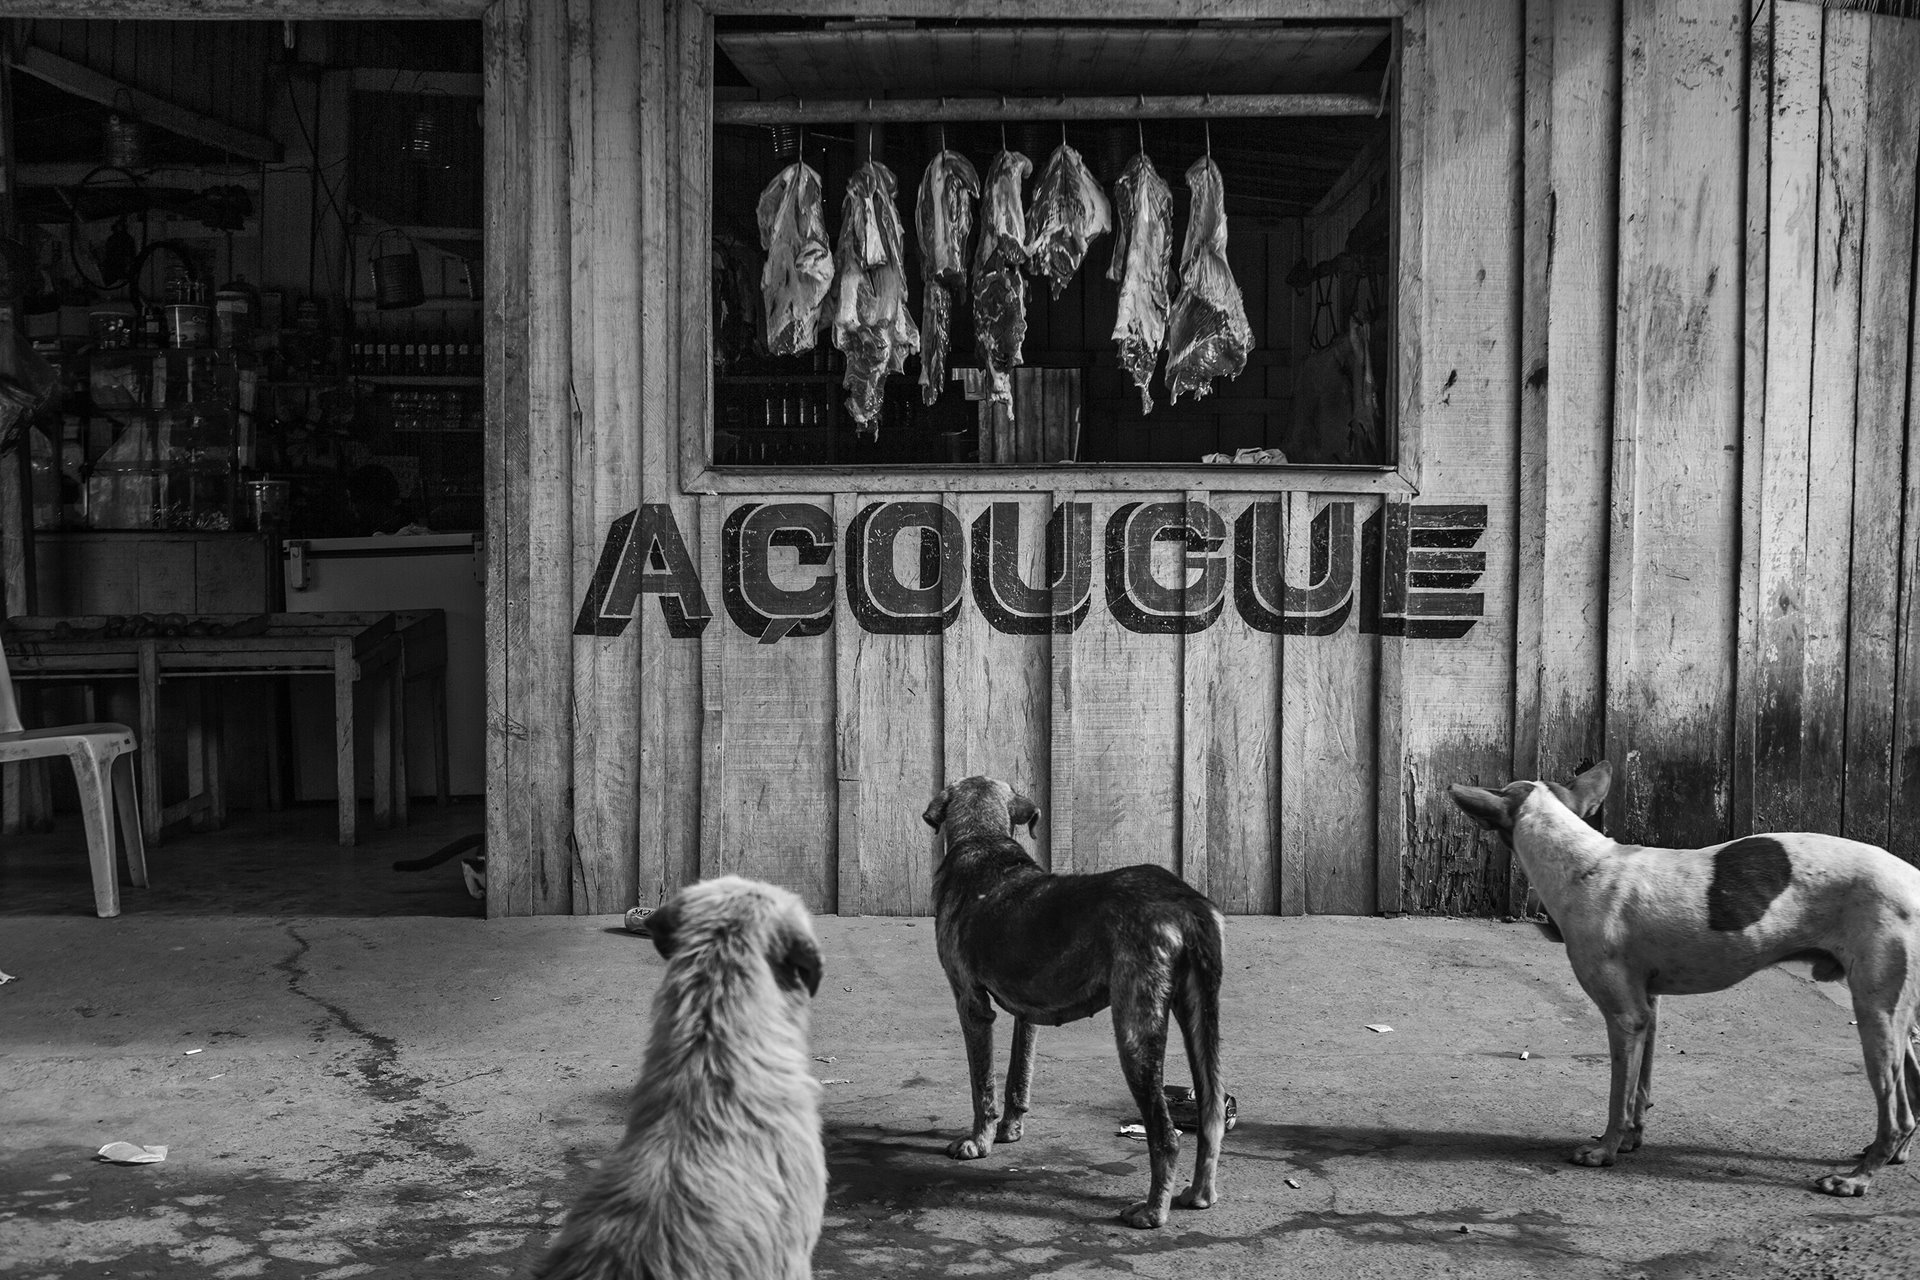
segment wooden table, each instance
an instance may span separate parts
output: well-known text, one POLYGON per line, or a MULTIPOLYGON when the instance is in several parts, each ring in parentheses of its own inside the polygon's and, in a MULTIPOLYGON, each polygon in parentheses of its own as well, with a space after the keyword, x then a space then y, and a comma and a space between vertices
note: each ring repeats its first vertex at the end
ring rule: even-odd
POLYGON ((188 798, 173 806, 162 808, 157 750, 160 728, 158 688, 164 679, 330 674, 334 687, 338 841, 351 846, 356 837, 354 685, 361 680, 375 680, 373 809, 376 827, 391 826, 399 793, 399 821, 406 821, 404 688, 412 680, 433 680, 438 794, 446 799, 445 686, 445 621, 440 609, 394 613, 333 613, 193 615, 165 631, 204 633, 108 635, 109 624, 129 621, 98 616, 12 618, 3 633, 16 681, 87 681, 128 676, 139 681, 142 825, 149 841, 157 841, 162 827, 182 817, 206 814, 215 826, 226 820, 220 761, 220 714, 202 709, 188 719, 188 798))

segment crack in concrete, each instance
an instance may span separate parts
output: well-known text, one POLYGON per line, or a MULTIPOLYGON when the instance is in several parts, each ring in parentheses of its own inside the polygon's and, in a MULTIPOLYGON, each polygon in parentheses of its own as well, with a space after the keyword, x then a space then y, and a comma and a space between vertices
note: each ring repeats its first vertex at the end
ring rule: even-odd
MULTIPOLYGON (((474 1155, 468 1144, 442 1136, 442 1131, 455 1117, 447 1103, 425 1094, 429 1082, 401 1067, 398 1041, 364 1026, 347 1008, 304 987, 311 973, 303 963, 313 943, 290 924, 285 930, 297 947, 272 967, 286 975, 288 991, 324 1010, 331 1022, 366 1047, 353 1061, 353 1072, 334 1072, 354 1088, 378 1102, 401 1108, 401 1113, 382 1123, 381 1131, 391 1142, 438 1161, 470 1167, 474 1155)), ((344 1166, 365 1171, 387 1159, 387 1153, 370 1151, 346 1158, 344 1166)), ((321 1043, 326 1037, 325 1025, 316 1028, 313 1039, 321 1043)))

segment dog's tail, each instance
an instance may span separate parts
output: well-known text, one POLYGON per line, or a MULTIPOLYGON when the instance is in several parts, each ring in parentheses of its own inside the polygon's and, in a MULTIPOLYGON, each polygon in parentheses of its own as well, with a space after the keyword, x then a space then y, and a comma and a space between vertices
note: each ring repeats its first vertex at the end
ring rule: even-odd
POLYGON ((1224 1131, 1226 1100, 1220 1061, 1219 995, 1224 969, 1224 918, 1210 902, 1196 909, 1173 973, 1172 1007, 1183 1035, 1201 1123, 1216 1145, 1224 1131))

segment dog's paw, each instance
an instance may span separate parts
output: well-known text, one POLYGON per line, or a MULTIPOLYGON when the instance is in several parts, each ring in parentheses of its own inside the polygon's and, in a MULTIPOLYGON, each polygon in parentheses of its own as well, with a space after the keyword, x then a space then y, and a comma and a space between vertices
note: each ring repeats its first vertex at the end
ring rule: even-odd
POLYGON ((971 1160, 983 1158, 990 1153, 992 1143, 972 1137, 967 1137, 954 1140, 947 1145, 946 1152, 950 1158, 958 1160, 971 1160))
POLYGON ((1570 1157, 1571 1163, 1587 1167, 1604 1167, 1614 1165, 1616 1157, 1616 1149, 1603 1142, 1580 1146, 1570 1157))
POLYGON ((1857 1197, 1866 1195, 1871 1183, 1871 1178, 1852 1175, 1835 1175, 1820 1177, 1815 1184, 1815 1189, 1824 1194, 1843 1197, 1857 1197))
POLYGON ((1120 1216, 1122 1221, 1128 1226, 1143 1229, 1151 1229, 1165 1226, 1168 1215, 1166 1208, 1157 1208, 1149 1201, 1142 1201, 1129 1206, 1120 1216))
POLYGON ((1626 1153, 1636 1151, 1643 1145, 1643 1135, 1641 1131, 1636 1129, 1628 1132, 1623 1138, 1618 1149, 1620 1153, 1626 1153))
POLYGON ((1203 1210, 1211 1207, 1217 1201, 1217 1195, 1212 1187, 1201 1189, 1198 1184, 1193 1184, 1174 1197, 1173 1203, 1177 1208, 1203 1210))
POLYGON ((1015 1143, 1020 1141, 1023 1135, 1023 1121, 1018 1119, 1002 1120, 999 1124, 996 1131, 996 1143, 1015 1143))

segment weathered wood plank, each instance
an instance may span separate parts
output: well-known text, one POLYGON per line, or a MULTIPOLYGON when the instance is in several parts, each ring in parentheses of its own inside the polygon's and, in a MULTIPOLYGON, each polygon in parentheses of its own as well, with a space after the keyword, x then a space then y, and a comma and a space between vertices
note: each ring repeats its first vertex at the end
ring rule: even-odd
POLYGON ((1744 354, 1741 459, 1741 550, 1737 612, 1736 674, 1729 828, 1735 834, 1752 832, 1760 674, 1760 544, 1763 445, 1765 420, 1769 242, 1768 237, 1772 153, 1774 0, 1757 0, 1750 11, 1748 76, 1744 354))
MULTIPOLYGON (((1282 881, 1280 713, 1281 637, 1253 628, 1231 602, 1208 633, 1212 654, 1198 689, 1200 729, 1206 736, 1201 772, 1185 785, 1205 788, 1210 799, 1206 807, 1208 892, 1220 909, 1231 914, 1268 914, 1280 910, 1282 881)), ((1278 495, 1256 495, 1242 503, 1224 503, 1214 496, 1228 529, 1237 531, 1243 511, 1255 504, 1276 502, 1278 495)), ((1236 572, 1245 572, 1235 543, 1236 572)), ((1187 680, 1192 691, 1195 672, 1190 661, 1187 680)))
POLYGON ((1811 5, 1781 2, 1773 7, 1773 114, 1770 122, 1765 415, 1760 455, 1749 462, 1761 469, 1757 593, 1758 604, 1753 826, 1758 830, 1793 829, 1804 811, 1801 760, 1804 662, 1808 451, 1814 352, 1814 305, 1817 244, 1821 51, 1821 13, 1811 5))
MULTIPOLYGON (((707 352, 710 256, 704 193, 710 161, 711 20, 693 0, 681 0, 655 21, 655 6, 641 6, 642 132, 641 306, 643 321, 641 404, 643 483, 649 501, 665 502, 683 529, 696 527, 695 500, 683 490, 679 454, 684 423, 706 422, 710 373, 707 352), (658 46, 648 36, 658 29, 658 46)), ((657 618, 642 640, 643 723, 658 726, 643 742, 642 786, 651 788, 658 776, 659 844, 651 843, 653 832, 641 832, 642 858, 659 857, 667 891, 701 877, 703 800, 697 781, 700 756, 688 746, 703 739, 708 706, 720 706, 705 693, 702 649, 671 637, 657 618)), ((701 546, 702 564, 717 556, 717 547, 701 546)), ((716 619, 706 633, 726 624, 716 619)))
MULTIPOLYGON (((1110 606, 1121 584, 1115 558, 1123 528, 1112 520, 1121 509, 1153 502, 1180 502, 1179 494, 1139 494, 1131 503, 1105 498, 1093 501, 1095 607, 1074 639, 1073 659, 1075 736, 1074 791, 1074 871, 1091 871, 1148 862, 1172 868, 1175 864, 1179 805, 1179 636, 1170 633, 1144 634, 1123 627, 1110 606)), ((1158 543, 1155 557, 1158 581, 1175 582, 1180 549, 1170 543, 1158 543)))
POLYGON ((1862 225, 1867 163, 1865 107, 1869 14, 1837 11, 1826 14, 1821 88, 1820 167, 1814 325, 1813 385, 1808 449, 1804 659, 1801 761, 1803 806, 1797 823, 1802 829, 1835 832, 1841 830, 1847 688, 1849 564, 1853 557, 1854 442, 1860 349, 1862 225))
MULTIPOLYGON (((862 857, 864 848, 860 820, 860 759, 859 632, 843 576, 837 596, 831 634, 835 668, 835 810, 836 814, 834 866, 837 914, 847 916, 867 914, 862 857)), ((843 536, 859 509, 857 494, 837 493, 833 500, 835 529, 843 536)))
POLYGON ((522 174, 530 190, 528 262, 528 472, 525 588, 527 637, 523 663, 516 665, 526 713, 521 719, 526 756, 526 790, 515 798, 528 811, 535 870, 534 907, 544 914, 571 910, 579 871, 573 850, 572 689, 572 626, 577 602, 572 587, 572 458, 573 398, 569 380, 573 334, 568 294, 571 267, 568 156, 567 17, 564 7, 535 5, 529 19, 528 149, 522 174))
MULTIPOLYGON (((1018 635, 991 625, 982 609, 966 602, 940 639, 944 691, 941 715, 945 745, 936 787, 979 773, 1000 778, 1034 800, 1043 817, 1030 845, 1036 860, 1049 867, 1056 820, 1049 765, 1051 733, 1051 644, 1048 630, 1018 635)), ((1050 581, 1047 530, 1053 508, 1050 496, 949 495, 944 500, 969 539, 970 597, 978 598, 984 577, 991 571, 988 533, 1003 532, 1010 524, 1008 508, 1017 513, 1018 545, 1015 564, 1022 583, 1045 591, 1050 581)))
MULTIPOLYGON (((1421 232, 1402 255, 1418 259, 1417 278, 1405 297, 1402 314, 1413 317, 1422 354, 1412 382, 1401 387, 1402 447, 1406 447, 1405 405, 1416 398, 1421 502, 1485 505, 1484 615, 1462 637, 1405 644, 1400 659, 1404 764, 1405 775, 1403 881, 1418 893, 1402 899, 1404 909, 1476 913, 1504 906, 1508 885, 1444 789, 1453 781, 1506 781, 1512 767, 1514 555, 1518 412, 1518 223, 1504 212, 1520 205, 1522 27, 1508 9, 1450 0, 1424 5, 1424 127, 1416 130, 1425 180, 1421 232)), ((1408 22, 1405 59, 1415 65, 1415 28, 1408 22)))
MULTIPOLYGON (((178 20, 287 20, 482 19, 490 16, 497 6, 490 0, 90 0, 86 11, 95 21, 151 19, 178 20)), ((51 6, 45 0, 0 0, 0 18, 45 16, 51 6)))
POLYGON ((527 8, 524 0, 505 0, 488 11, 483 27, 486 128, 486 233, 495 250, 487 256, 485 346, 487 418, 484 469, 486 537, 490 554, 485 586, 487 654, 487 840, 490 850, 488 909, 490 917, 531 914, 535 907, 529 813, 518 801, 525 788, 520 750, 522 688, 516 676, 526 641, 527 402, 528 194, 521 167, 528 148, 528 67, 527 8))
MULTIPOLYGON (((575 344, 575 393, 583 414, 575 445, 574 565, 576 582, 589 580, 609 526, 642 500, 639 417, 641 332, 639 228, 630 213, 643 202, 640 101, 632 87, 641 80, 639 9, 573 0, 575 28, 587 38, 575 46, 574 147, 575 161, 574 331, 592 338, 575 344)), ((638 673, 643 623, 612 637, 576 637, 575 760, 576 823, 587 884, 585 912, 614 912, 641 901, 640 863, 659 858, 659 846, 639 844, 642 709, 638 673)))
MULTIPOLYGON (((1348 595, 1345 613, 1317 622, 1312 630, 1331 625, 1332 631, 1282 636, 1282 839, 1286 868, 1303 876, 1299 906, 1308 914, 1371 914, 1377 909, 1373 771, 1377 760, 1376 695, 1379 653, 1371 637, 1360 632, 1355 595, 1348 595)), ((1338 559, 1342 543, 1350 547, 1370 510, 1344 494, 1327 499, 1287 494, 1283 500, 1285 580, 1302 586, 1318 581, 1319 571, 1352 584, 1357 564, 1338 559), (1344 532, 1336 522, 1350 522, 1344 532)))
MULTIPOLYGON (((966 16, 979 21, 1015 21, 1045 19, 1166 19, 1173 15, 1223 20, 1272 18, 1387 18, 1417 10, 1417 0, 1191 0, 1171 7, 1167 0, 970 0, 966 16)), ((706 0, 718 14, 952 18, 955 10, 954 0, 706 0)), ((113 0, 124 4, 156 0, 113 0)))
MULTIPOLYGON (((1179 796, 1181 804, 1176 868, 1181 877, 1202 893, 1209 893, 1211 812, 1213 791, 1210 785, 1210 700, 1221 693, 1214 678, 1219 671, 1217 624, 1204 630, 1181 637, 1180 762, 1179 796)), ((1203 579, 1188 573, 1183 591, 1190 612, 1203 603, 1193 598, 1193 588, 1203 579)), ((1190 506, 1207 504, 1210 495, 1203 489, 1189 489, 1185 496, 1190 506)), ((1231 555, 1231 538, 1223 536, 1221 550, 1231 555)), ((1233 614, 1230 608, 1222 607, 1222 621, 1233 614)))
POLYGON ((1865 33, 1869 59, 1863 127, 1867 140, 1862 249, 1849 606, 1843 832, 1855 838, 1884 845, 1889 837, 1897 662, 1900 544, 1890 531, 1900 529, 1902 464, 1904 452, 1913 274, 1920 100, 1911 90, 1920 82, 1920 22, 1875 17, 1865 33))
MULTIPOLYGON (((858 717, 852 745, 856 780, 852 802, 858 817, 861 910, 868 915, 928 915, 938 839, 920 817, 940 775, 942 698, 941 637, 929 634, 889 634, 865 630, 856 616, 837 641, 854 665, 853 698, 858 717)), ((886 549, 866 545, 876 558, 891 550, 894 574, 908 586, 954 588, 944 580, 948 572, 963 573, 964 548, 951 564, 926 554, 925 528, 908 527, 886 549)), ((854 575, 852 545, 860 530, 841 529, 848 579, 854 575)), ((934 495, 901 494, 899 500, 938 504, 934 495)), ((848 580, 843 595, 852 595, 857 587, 848 580)))
POLYGON ((1550 343, 1543 372, 1528 366, 1525 387, 1540 379, 1545 412, 1541 509, 1541 634, 1537 680, 1538 734, 1531 756, 1516 751, 1515 769, 1532 777, 1567 779, 1581 764, 1604 755, 1604 656, 1596 638, 1606 613, 1606 528, 1612 423, 1620 113, 1619 10, 1611 0, 1577 0, 1552 6, 1551 142, 1548 158, 1552 205, 1545 317, 1550 343))
MULTIPOLYGON (((1048 731, 1046 765, 1050 828, 1047 840, 1048 864, 1052 871, 1063 874, 1076 871, 1075 838, 1076 715, 1074 661, 1076 629, 1057 629, 1050 635, 1048 650, 1048 731)), ((1055 615, 1069 615, 1083 585, 1074 557, 1069 556, 1063 565, 1054 588, 1055 615)), ((1080 497, 1073 490, 1055 490, 1051 509, 1056 512, 1070 510, 1080 497)), ((1095 572, 1090 561, 1087 572, 1095 572)))
MULTIPOLYGON (((1904 515, 1900 545, 1896 684, 1892 688, 1893 713, 1889 815, 1886 846, 1909 862, 1920 862, 1920 469, 1909 454, 1905 467, 1902 500, 1904 515)), ((1888 426, 1907 439, 1920 423, 1920 325, 1910 318, 1907 342, 1906 400, 1902 407, 1896 385, 1885 386, 1888 426), (1904 433, 1896 425, 1904 408, 1904 433)), ((1886 58, 1888 69, 1914 57, 1915 24, 1907 23, 1894 38, 1875 48, 1875 61, 1886 58)), ((1920 246, 1915 249, 1907 289, 1909 297, 1920 297, 1920 246)), ((1889 384, 1894 382, 1889 364, 1882 364, 1877 342, 1865 357, 1870 367, 1886 369, 1889 384)), ((1885 140, 1895 147, 1900 145, 1898 130, 1890 130, 1885 140)), ((1889 281, 1887 286, 1897 292, 1898 281, 1889 281)))
MULTIPOLYGON (((837 645, 863 638, 856 627, 848 637, 781 635, 770 643, 718 618, 702 637, 708 654, 702 682, 706 705, 719 714, 721 746, 714 759, 720 777, 703 779, 700 877, 737 874, 769 881, 795 892, 815 911, 833 910, 837 813, 841 811, 840 752, 836 731, 842 698, 856 697, 863 715, 886 690, 868 691, 869 672, 860 669, 854 691, 837 688, 837 645)), ((708 496, 702 504, 703 562, 718 576, 721 500, 708 496)), ((874 759, 865 749, 872 733, 863 719, 852 736, 861 766, 874 759)), ((858 843, 862 858, 872 847, 863 824, 858 843)), ((863 792, 860 813, 864 820, 874 813, 863 792)), ((830 504, 829 496, 815 495, 813 503, 830 504)))
POLYGON ((1617 362, 1608 617, 1607 748, 1620 768, 1607 813, 1618 839, 1697 846, 1724 837, 1727 822, 1736 611, 1741 312, 1736 282, 1742 269, 1745 16, 1742 0, 1714 0, 1683 16, 1650 0, 1631 0, 1624 9, 1617 362))

